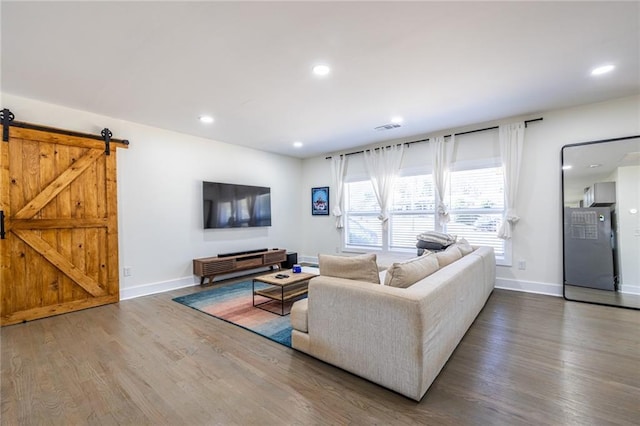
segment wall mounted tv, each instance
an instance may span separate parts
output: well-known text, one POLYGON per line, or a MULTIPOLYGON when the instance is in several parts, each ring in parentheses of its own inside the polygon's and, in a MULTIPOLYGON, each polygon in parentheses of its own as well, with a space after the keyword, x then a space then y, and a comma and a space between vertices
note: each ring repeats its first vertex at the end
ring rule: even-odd
POLYGON ((220 228, 263 227, 271 225, 271 205, 270 188, 263 187, 212 182, 204 182, 203 183, 203 220, 205 229, 220 228))

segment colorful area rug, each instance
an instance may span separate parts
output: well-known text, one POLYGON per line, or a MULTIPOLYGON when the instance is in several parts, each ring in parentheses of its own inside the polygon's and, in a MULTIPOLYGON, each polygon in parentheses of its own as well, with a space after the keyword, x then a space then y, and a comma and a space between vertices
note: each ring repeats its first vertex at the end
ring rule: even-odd
MULTIPOLYGON (((174 301, 246 329, 268 338, 291 348, 291 328, 289 315, 283 316, 253 307, 252 296, 252 284, 250 280, 233 284, 225 285, 189 295, 173 298, 174 301)), ((280 312, 281 306, 279 301, 274 301, 262 306, 267 309, 271 309, 275 312, 280 312)), ((268 300, 256 295, 256 304, 268 300)), ((292 302, 286 302, 285 307, 285 312, 289 312, 292 302)), ((256 289, 268 286, 256 282, 256 289)))

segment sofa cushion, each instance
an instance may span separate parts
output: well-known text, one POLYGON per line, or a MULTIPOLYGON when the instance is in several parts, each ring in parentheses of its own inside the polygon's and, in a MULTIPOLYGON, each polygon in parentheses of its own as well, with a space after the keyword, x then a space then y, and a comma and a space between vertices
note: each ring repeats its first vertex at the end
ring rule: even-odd
POLYGON ((338 256, 322 254, 319 255, 319 269, 320 275, 363 281, 376 284, 380 283, 378 268, 376 262, 376 254, 373 253, 354 256, 338 256))
POLYGON ((308 297, 297 301, 292 305, 290 313, 290 320, 292 328, 304 332, 308 332, 308 297))
POLYGON ((440 269, 441 268, 450 264, 462 258, 462 254, 456 245, 452 245, 445 250, 434 254, 438 261, 440 269))
POLYGON ((439 263, 437 258, 432 254, 428 254, 402 262, 393 263, 387 271, 385 279, 385 285, 395 287, 406 288, 420 280, 428 276, 439 269, 439 263))
POLYGON ((462 238, 457 241, 455 245, 460 251, 463 257, 470 253, 473 252, 473 248, 469 242, 466 239, 462 238))

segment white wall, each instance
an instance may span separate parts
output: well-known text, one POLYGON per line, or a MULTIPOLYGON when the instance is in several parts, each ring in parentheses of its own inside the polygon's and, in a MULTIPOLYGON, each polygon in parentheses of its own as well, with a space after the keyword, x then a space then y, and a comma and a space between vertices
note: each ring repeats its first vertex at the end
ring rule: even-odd
POLYGON ((118 208, 120 247, 120 277, 121 299, 189 285, 197 281, 192 274, 192 259, 225 252, 270 247, 285 248, 294 251, 302 249, 299 236, 303 204, 300 200, 302 165, 301 160, 177 133, 10 95, 3 93, 1 105, 15 113, 16 120, 98 135, 105 126, 113 132, 113 138, 130 140, 130 148, 118 150, 118 208), (272 226, 261 228, 217 230, 204 230, 202 224, 202 193, 201 184, 203 180, 265 186, 271 187, 272 209, 272 226), (132 276, 123 277, 123 267, 131 267, 132 276))
POLYGON ((616 184, 617 198, 617 233, 619 252, 619 269, 621 288, 621 292, 640 294, 640 183, 637 179, 640 175, 640 166, 626 166, 617 168, 617 180, 616 184))
MULTIPOLYGON (((609 138, 640 134, 640 97, 634 96, 606 102, 534 114, 527 118, 543 117, 544 121, 531 123, 526 130, 525 143, 520 181, 520 195, 517 201, 517 211, 521 218, 516 227, 512 242, 513 267, 497 267, 498 286, 556 295, 562 295, 562 233, 560 168, 560 151, 563 145, 609 138), (526 269, 520 271, 517 267, 519 260, 526 260, 526 269)), ((341 234, 334 228, 334 218, 314 217, 305 213, 302 224, 304 237, 303 256, 313 257, 320 253, 335 252, 341 241, 341 234)), ((314 186, 330 185, 330 162, 323 156, 305 160, 303 166, 303 192, 314 186)), ((515 118, 492 123, 483 123, 459 129, 445 129, 431 135, 446 134, 515 121, 515 118)), ((469 135, 464 142, 469 143, 477 141, 483 145, 491 132, 469 135)), ((426 134, 409 140, 422 139, 426 134)), ((419 156, 411 155, 412 161, 419 156)), ((461 136, 459 142, 464 143, 461 136)), ((389 142, 403 142, 395 140, 389 142)))
MULTIPOLYGON (((120 267, 132 267, 132 277, 121 277, 122 298, 193 284, 191 259, 221 252, 264 247, 279 247, 298 252, 299 258, 313 258, 319 253, 331 253, 341 246, 339 232, 334 228, 334 217, 311 216, 310 187, 331 185, 330 162, 322 156, 303 161, 226 144, 4 94, 0 105, 11 109, 18 120, 99 135, 102 128, 109 127, 117 138, 131 140, 130 149, 118 151, 120 267), (204 231, 201 227, 201 180, 256 184, 272 187, 273 227, 266 228, 204 231)), ((527 118, 544 117, 544 121, 533 123, 527 129, 519 199, 517 205, 520 218, 513 240, 513 265, 525 259, 526 270, 509 267, 498 267, 498 286, 559 295, 562 281, 560 164, 560 148, 566 144, 640 134, 640 97, 635 96, 607 102, 534 114, 527 118)), ((488 132, 458 138, 460 143, 478 142, 477 147, 491 145, 495 150, 495 137, 488 132)), ((409 147, 411 163, 428 156, 426 145, 409 147)), ((431 135, 462 131, 513 121, 506 119, 493 123, 480 123, 463 128, 447 129, 431 135)))

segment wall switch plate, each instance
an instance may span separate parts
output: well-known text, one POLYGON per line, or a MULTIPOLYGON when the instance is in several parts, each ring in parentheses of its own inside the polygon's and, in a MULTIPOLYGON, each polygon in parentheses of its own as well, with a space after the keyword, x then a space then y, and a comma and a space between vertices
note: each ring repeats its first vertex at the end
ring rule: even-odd
POLYGON ((132 267, 131 267, 128 266, 123 268, 123 275, 126 277, 128 277, 132 275, 132 267))
POLYGON ((519 260, 518 265, 518 269, 521 270, 525 270, 526 268, 526 261, 524 260, 519 260))

